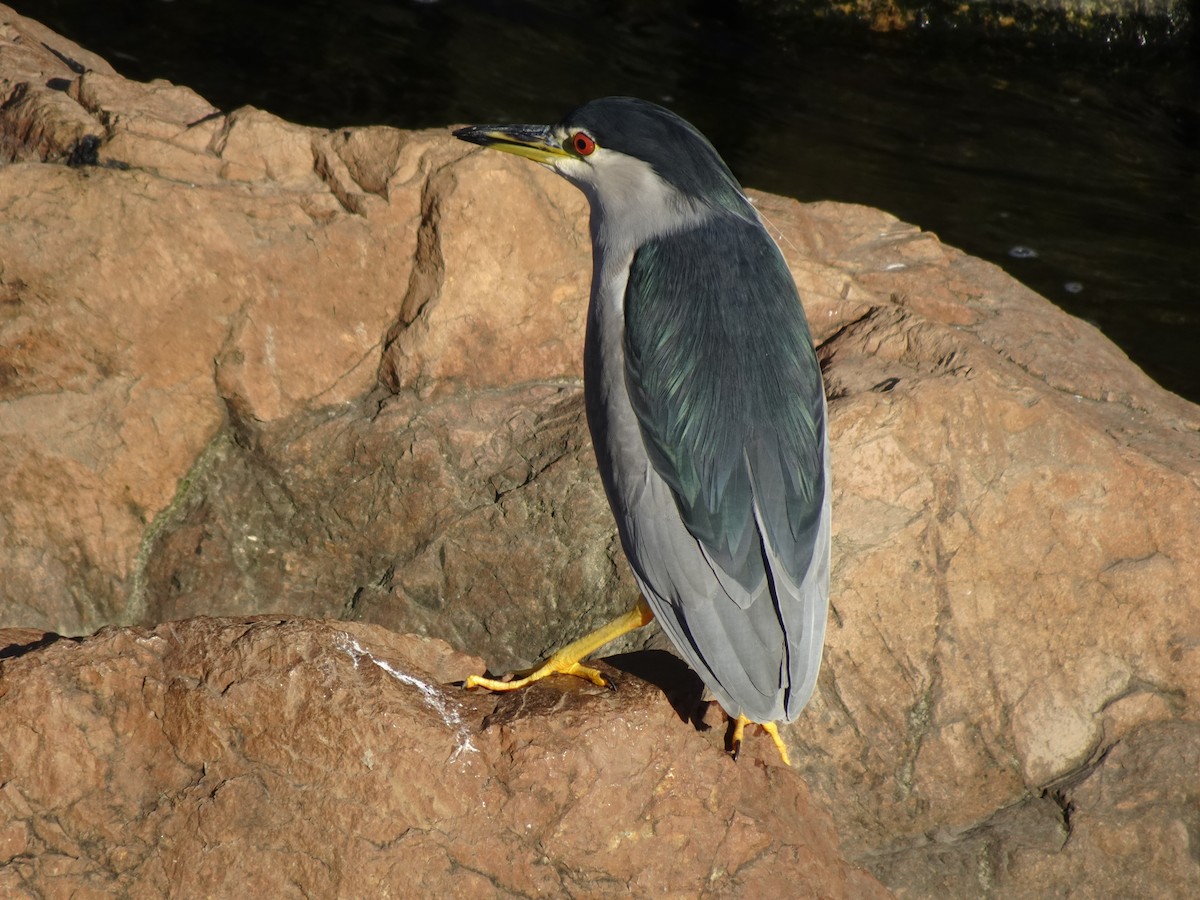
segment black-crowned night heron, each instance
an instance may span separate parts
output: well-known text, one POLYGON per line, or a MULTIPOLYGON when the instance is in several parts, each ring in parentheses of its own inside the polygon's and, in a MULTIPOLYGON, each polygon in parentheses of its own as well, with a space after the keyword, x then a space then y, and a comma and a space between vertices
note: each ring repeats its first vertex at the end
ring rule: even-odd
POLYGON ((590 201, 593 272, 584 355, 586 410, 599 468, 625 551, 643 595, 632 612, 561 650, 527 676, 506 682, 474 677, 467 683, 502 690, 517 688, 559 671, 605 684, 602 675, 579 661, 617 636, 655 619, 735 723, 732 740, 735 756, 748 722, 763 724, 787 762, 786 750, 774 722, 794 720, 811 697, 819 667, 827 614, 830 547, 830 481, 823 382, 799 296, 783 257, 733 175, 710 143, 692 125, 660 106, 626 97, 588 102, 554 126, 484 125, 458 129, 456 137, 540 162, 580 188, 590 201))

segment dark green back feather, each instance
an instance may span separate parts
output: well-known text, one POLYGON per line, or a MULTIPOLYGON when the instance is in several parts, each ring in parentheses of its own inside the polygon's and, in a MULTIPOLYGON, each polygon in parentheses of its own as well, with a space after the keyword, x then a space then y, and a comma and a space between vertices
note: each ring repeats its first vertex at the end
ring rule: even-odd
POLYGON ((693 228, 651 240, 637 251, 631 267, 625 301, 627 386, 652 463, 671 488, 684 523, 718 565, 744 588, 753 589, 767 575, 754 514, 753 484, 768 536, 793 579, 799 579, 808 567, 824 492, 822 455, 823 413, 821 378, 799 297, 780 253, 760 224, 735 215, 719 214, 693 228))

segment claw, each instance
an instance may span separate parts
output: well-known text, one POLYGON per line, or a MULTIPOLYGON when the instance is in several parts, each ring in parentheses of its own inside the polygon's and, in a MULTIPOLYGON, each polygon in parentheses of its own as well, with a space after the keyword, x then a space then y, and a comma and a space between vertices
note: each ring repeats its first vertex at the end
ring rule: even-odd
POLYGON ((730 741, 731 747, 731 756, 734 761, 738 759, 744 734, 745 727, 750 721, 744 716, 739 715, 735 721, 730 741))
MULTIPOLYGON (((731 748, 731 756, 734 761, 738 759, 746 725, 751 724, 751 720, 740 714, 733 722, 733 728, 730 740, 731 748)), ((786 746, 775 722, 767 722, 765 723, 757 723, 771 738, 784 764, 790 767, 791 765, 786 746)))

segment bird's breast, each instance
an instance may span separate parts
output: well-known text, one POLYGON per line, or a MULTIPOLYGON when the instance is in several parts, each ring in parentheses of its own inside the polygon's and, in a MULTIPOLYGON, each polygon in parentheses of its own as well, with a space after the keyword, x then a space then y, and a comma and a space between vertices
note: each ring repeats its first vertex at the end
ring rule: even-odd
POLYGON ((605 251, 603 245, 596 244, 593 278, 585 341, 584 380, 587 417, 602 480, 618 520, 633 507, 650 474, 650 462, 629 396, 625 372, 624 319, 624 298, 633 251, 605 251))

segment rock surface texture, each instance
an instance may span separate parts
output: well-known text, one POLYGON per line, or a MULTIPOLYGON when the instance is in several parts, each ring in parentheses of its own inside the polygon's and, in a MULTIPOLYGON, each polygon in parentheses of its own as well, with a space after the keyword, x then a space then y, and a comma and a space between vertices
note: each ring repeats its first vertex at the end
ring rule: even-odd
MULTIPOLYGON (((819 806, 835 820, 844 854, 902 896, 1186 896, 1200 884, 1200 410, 1154 385, 1095 329, 1064 314, 999 271, 878 210, 755 195, 796 275, 826 372, 835 481, 833 601, 823 674, 811 706, 787 733, 797 771, 721 756, 721 729, 697 733, 655 687, 627 674, 615 696, 557 680, 517 699, 468 695, 449 685, 478 664, 416 634, 480 655, 494 671, 528 663, 631 604, 635 595, 590 456, 579 373, 590 258, 583 198, 559 179, 519 160, 472 150, 439 132, 304 129, 250 108, 224 114, 184 87, 129 82, 82 49, 0 6, 0 581, 0 626, 22 626, 0 653, 0 884, 30 893, 147 889, 221 893, 264 876, 330 894, 401 876, 411 888, 504 894, 654 892, 775 895, 773 877, 836 897, 879 889, 843 863, 819 806), (91 633, 83 642, 40 635, 91 633)), ((687 718, 678 678, 654 679, 687 718)), ((631 672, 660 655, 644 649, 625 658, 631 672)), ((652 628, 625 649, 655 645, 652 628)))
POLYGON ((0 699, 0 895, 20 896, 419 897, 639 896, 888 897, 878 882, 839 859, 833 820, 813 805, 803 784, 776 761, 745 757, 736 765, 721 753, 717 738, 682 726, 659 689, 632 678, 618 694, 578 684, 501 697, 443 686, 484 666, 435 639, 396 635, 376 626, 267 618, 242 620, 196 618, 148 630, 109 628, 79 643, 65 639, 5 661, 0 699))

